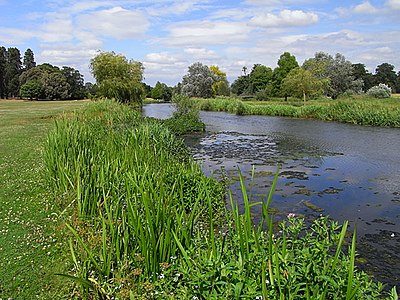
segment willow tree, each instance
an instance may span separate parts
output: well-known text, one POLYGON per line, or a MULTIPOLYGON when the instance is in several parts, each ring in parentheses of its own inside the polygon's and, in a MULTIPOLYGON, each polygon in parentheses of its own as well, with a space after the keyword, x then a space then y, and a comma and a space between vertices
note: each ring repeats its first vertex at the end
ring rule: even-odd
POLYGON ((91 60, 90 65, 91 71, 97 83, 98 89, 98 95, 108 98, 114 98, 117 102, 135 104, 141 106, 144 96, 144 91, 142 83, 144 69, 142 63, 132 60, 128 60, 125 56, 117 54, 113 52, 101 52, 91 60))

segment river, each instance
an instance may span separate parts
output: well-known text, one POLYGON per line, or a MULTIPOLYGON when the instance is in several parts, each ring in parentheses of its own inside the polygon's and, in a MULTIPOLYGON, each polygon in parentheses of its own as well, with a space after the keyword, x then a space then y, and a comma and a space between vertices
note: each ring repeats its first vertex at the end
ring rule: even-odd
MULTIPOLYGON (((218 177, 227 176, 231 183, 230 187, 236 199, 240 199, 240 189, 238 181, 238 169, 240 167, 253 202, 263 201, 268 193, 276 170, 280 166, 278 181, 271 206, 275 212, 275 220, 283 219, 291 212, 310 220, 322 214, 340 222, 349 220, 350 230, 357 228, 358 243, 357 250, 361 258, 358 267, 372 274, 379 280, 392 286, 400 283, 400 129, 390 128, 369 127, 321 121, 260 116, 238 116, 221 112, 200 112, 201 119, 206 125, 206 134, 186 136, 185 141, 192 151, 195 158, 202 164, 203 171, 206 175, 218 177)), ((171 115, 173 107, 169 104, 151 104, 144 107, 145 115, 163 119, 171 115)), ((255 206, 252 212, 255 221, 260 213, 259 207, 255 206)))

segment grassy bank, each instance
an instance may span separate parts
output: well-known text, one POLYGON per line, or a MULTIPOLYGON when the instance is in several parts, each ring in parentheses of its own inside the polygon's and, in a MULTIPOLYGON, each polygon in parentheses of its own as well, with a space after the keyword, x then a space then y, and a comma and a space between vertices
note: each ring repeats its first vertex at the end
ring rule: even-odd
POLYGON ((220 184, 213 179, 204 177, 199 166, 194 163, 183 142, 177 139, 166 126, 158 121, 144 119, 128 108, 112 102, 92 103, 82 112, 59 119, 48 136, 45 154, 49 181, 57 196, 57 200, 65 209, 67 231, 70 237, 71 268, 64 276, 77 283, 75 297, 90 299, 240 299, 372 299, 378 298, 395 299, 395 291, 390 295, 383 295, 380 283, 373 283, 367 275, 355 269, 355 233, 352 240, 347 238, 347 222, 342 226, 325 218, 318 219, 307 229, 301 219, 289 214, 287 221, 280 224, 280 231, 273 229, 273 219, 268 208, 273 193, 262 203, 250 203, 244 184, 242 188, 245 213, 240 215, 237 203, 229 196, 230 210, 225 210, 224 191, 220 184), (260 224, 256 226, 252 223, 250 209, 254 205, 261 205, 263 213, 260 224))
POLYGON ((40 102, 0 101, 0 299, 68 299, 66 283, 53 274, 65 270, 61 248, 65 246, 58 233, 57 229, 60 224, 53 214, 58 211, 52 196, 48 191, 47 183, 43 175, 45 171, 43 160, 43 145, 50 125, 55 117, 64 111, 70 111, 81 107, 83 102, 70 101, 60 102, 40 102))
POLYGON ((334 121, 362 125, 392 127, 400 127, 400 100, 397 96, 389 99, 373 99, 366 97, 354 97, 352 98, 345 98, 338 100, 321 99, 308 101, 304 103, 300 101, 243 101, 233 98, 198 99, 197 101, 201 110, 216 111, 224 111, 241 115, 261 115, 317 119, 327 121, 334 121))

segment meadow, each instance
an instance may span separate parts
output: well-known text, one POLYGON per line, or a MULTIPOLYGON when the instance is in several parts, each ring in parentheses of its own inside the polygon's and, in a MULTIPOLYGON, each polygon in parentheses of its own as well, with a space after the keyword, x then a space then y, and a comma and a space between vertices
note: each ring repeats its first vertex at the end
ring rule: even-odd
POLYGON ((211 99, 198 99, 196 100, 201 110, 212 111, 223 111, 240 115, 262 115, 288 117, 308 119, 315 119, 370 126, 396 127, 400 127, 400 96, 394 95, 388 99, 376 99, 365 96, 355 96, 343 97, 337 100, 322 98, 311 100, 305 102, 291 98, 287 102, 281 99, 275 98, 270 101, 243 101, 238 98, 230 97, 218 97, 211 99))
POLYGON ((13 101, 0 101, 0 270, 0 299, 68 299, 68 283, 53 274, 67 270, 65 263, 68 253, 64 250, 65 244, 60 233, 59 227, 63 224, 57 217, 60 208, 55 204, 53 194, 49 193, 48 184, 44 175, 45 171, 43 156, 43 148, 47 133, 55 118, 63 112, 75 110, 82 107, 83 102, 70 101, 60 102, 35 102, 13 101))
MULTIPOLYGON (((0 193, 1 209, 0 227, 1 249, 0 297, 18 299, 305 299, 397 299, 396 289, 388 287, 389 292, 383 292, 383 285, 375 281, 355 267, 356 251, 356 231, 349 232, 347 222, 341 225, 325 217, 317 218, 310 226, 306 226, 303 219, 291 213, 283 223, 275 223, 269 207, 273 197, 273 187, 264 202, 253 203, 242 180, 242 196, 245 210, 242 215, 230 193, 226 196, 224 183, 204 176, 199 165, 194 162, 186 146, 171 130, 168 123, 142 117, 140 113, 111 101, 83 102, 9 102, 0 102, 1 124, 1 147, 0 177, 2 188, 0 193), (250 208, 260 204, 263 212, 260 223, 253 224, 250 208)), ((172 128, 186 123, 174 121, 172 128)))

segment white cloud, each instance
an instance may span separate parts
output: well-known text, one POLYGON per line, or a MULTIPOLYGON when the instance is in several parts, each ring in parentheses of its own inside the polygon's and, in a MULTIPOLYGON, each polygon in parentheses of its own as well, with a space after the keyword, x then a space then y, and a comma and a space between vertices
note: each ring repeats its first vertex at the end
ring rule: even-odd
POLYGON ((172 64, 177 63, 182 61, 181 58, 171 54, 172 53, 164 52, 161 52, 157 53, 150 53, 145 56, 145 61, 148 63, 156 63, 161 65, 172 64))
POLYGON ((203 21, 194 21, 178 22, 171 25, 166 29, 170 32, 169 37, 156 39, 155 42, 161 42, 165 45, 170 46, 177 46, 194 47, 215 44, 223 45, 229 43, 235 43, 244 42, 248 40, 251 29, 243 22, 212 21, 205 20, 203 21))
POLYGON ((30 39, 34 38, 36 35, 34 32, 21 29, 13 28, 1 28, 0 26, 0 42, 4 44, 8 44, 10 45, 17 44, 21 44, 25 42, 30 39))
POLYGON ((354 7, 354 11, 355 13, 364 14, 373 14, 378 12, 378 9, 372 5, 369 1, 366 1, 354 7))
POLYGON ((39 34, 39 38, 48 42, 54 42, 67 41, 73 39, 73 24, 71 18, 63 18, 61 19, 56 19, 49 22, 41 26, 41 33, 39 34))
POLYGON ((194 60, 200 60, 204 61, 212 59, 216 59, 220 57, 219 56, 215 51, 204 48, 185 48, 184 51, 185 53, 190 55, 193 59, 194 60))
POLYGON ((119 7, 115 7, 110 9, 97 11, 92 13, 82 14, 78 17, 78 22, 81 28, 87 30, 91 31, 99 35, 119 39, 124 39, 135 38, 143 35, 149 29, 149 22, 146 17, 142 12, 129 10, 119 7))
POLYGON ((387 6, 392 9, 399 10, 400 8, 400 0, 388 0, 386 3, 387 6))
POLYGON ((265 13, 254 16, 250 21, 249 24, 254 26, 267 27, 265 28, 274 27, 293 27, 310 25, 318 22, 319 18, 317 14, 312 12, 306 12, 299 10, 290 10, 284 9, 279 14, 265 13))

